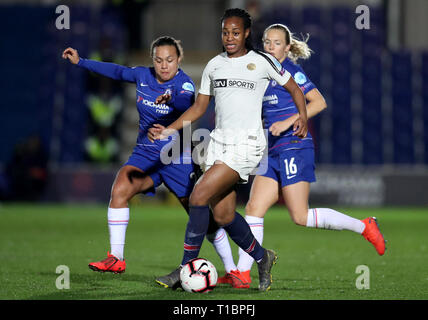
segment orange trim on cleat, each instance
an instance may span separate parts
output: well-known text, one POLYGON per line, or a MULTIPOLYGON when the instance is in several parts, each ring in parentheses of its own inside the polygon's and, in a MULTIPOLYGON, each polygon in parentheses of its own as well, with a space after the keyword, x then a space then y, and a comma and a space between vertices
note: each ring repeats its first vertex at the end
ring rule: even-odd
POLYGON ((251 279, 250 274, 250 270, 241 272, 242 271, 236 270, 232 270, 230 274, 230 275, 232 279, 232 287, 235 288, 239 289, 248 288, 250 287, 251 279))
POLYGON ((381 232, 380 231, 377 221, 375 217, 370 217, 360 221, 362 221, 365 225, 365 228, 362 234, 366 240, 367 240, 371 243, 372 243, 376 250, 379 255, 383 255, 384 254, 386 249, 385 244, 386 242, 381 232))
POLYGON ((104 259, 98 262, 95 262, 89 263, 88 267, 93 271, 104 272, 123 273, 126 269, 126 264, 125 260, 121 260, 116 257, 108 252, 107 254, 107 258, 104 259))

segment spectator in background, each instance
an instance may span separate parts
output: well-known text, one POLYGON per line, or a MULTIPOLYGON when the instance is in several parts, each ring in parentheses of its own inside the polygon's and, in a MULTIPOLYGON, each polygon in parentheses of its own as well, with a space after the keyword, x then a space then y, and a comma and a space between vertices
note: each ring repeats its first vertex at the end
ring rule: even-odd
MULTIPOLYGON (((265 27, 268 24, 262 13, 261 6, 259 0, 250 0, 246 2, 246 9, 252 18, 252 39, 261 39, 263 35, 265 27)), ((258 50, 263 51, 263 45, 258 41, 253 41, 254 48, 258 50)))
MULTIPOLYGON (((88 84, 89 95, 87 101, 90 118, 88 132, 88 136, 85 142, 86 159, 90 162, 104 164, 116 161, 119 149, 119 140, 117 127, 118 119, 120 116, 122 108, 121 96, 123 95, 123 85, 107 77, 98 78, 93 73, 89 73, 88 84)), ((113 51, 111 39, 107 36, 103 36, 100 41, 98 49, 90 54, 90 58, 95 61, 103 61, 121 64, 123 61, 121 54, 115 55, 113 51)))
POLYGON ((127 40, 128 46, 130 50, 137 50, 141 49, 142 30, 141 25, 141 19, 142 13, 146 6, 148 6, 151 0, 109 0, 110 4, 114 7, 119 7, 123 17, 123 20, 126 21, 127 29, 127 40))
POLYGON ((29 137, 26 141, 17 145, 11 160, 6 167, 6 178, 10 188, 9 199, 13 201, 36 201, 40 199, 46 186, 48 175, 47 165, 48 159, 47 153, 43 147, 40 137, 35 135, 29 137))
POLYGON ((88 161, 95 162, 101 164, 115 162, 117 159, 119 148, 117 141, 114 137, 112 137, 108 128, 100 126, 96 134, 87 138, 85 142, 85 149, 88 161))

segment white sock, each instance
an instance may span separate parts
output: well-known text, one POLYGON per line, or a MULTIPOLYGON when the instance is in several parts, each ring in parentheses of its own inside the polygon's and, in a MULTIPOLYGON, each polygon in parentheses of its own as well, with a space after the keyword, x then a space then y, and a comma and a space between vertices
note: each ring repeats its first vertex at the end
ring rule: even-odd
POLYGON ((219 228, 215 233, 206 235, 207 239, 212 243, 216 251, 222 260, 226 272, 229 273, 233 270, 236 270, 237 268, 234 262, 232 253, 227 234, 223 228, 219 228))
POLYGON ((126 231, 129 219, 129 208, 108 208, 108 223, 110 239, 110 243, 111 249, 110 253, 122 261, 124 258, 124 250, 126 231))
MULTIPOLYGON (((245 215, 245 219, 249 225, 252 232, 257 241, 258 241, 261 246, 263 241, 264 227, 264 218, 261 218, 253 216, 245 215)), ((239 247, 239 252, 238 271, 247 271, 251 269, 254 259, 243 250, 239 247)))
POLYGON ((316 208, 312 209, 309 209, 308 214, 306 227, 312 227, 325 229, 336 230, 348 230, 356 232, 361 234, 365 228, 365 224, 361 221, 357 219, 344 214, 329 208, 316 208))

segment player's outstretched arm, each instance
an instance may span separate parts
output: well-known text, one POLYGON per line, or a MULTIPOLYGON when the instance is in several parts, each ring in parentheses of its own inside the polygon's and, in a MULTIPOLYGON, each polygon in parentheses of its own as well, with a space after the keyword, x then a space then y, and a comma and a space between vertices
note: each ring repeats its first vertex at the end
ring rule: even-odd
POLYGON ((211 96, 202 94, 199 93, 193 105, 188 108, 180 117, 166 128, 159 124, 154 124, 154 126, 148 130, 148 137, 151 141, 160 139, 164 139, 175 132, 182 129, 184 126, 189 124, 201 118, 207 109, 211 98, 211 96))
POLYGON ((62 57, 63 59, 67 59, 73 64, 78 64, 80 58, 78 54, 77 50, 74 49, 70 47, 63 51, 62 57))
POLYGON ((289 92, 292 97, 295 104, 299 112, 299 118, 294 122, 293 129, 294 133, 292 134, 302 138, 307 137, 308 128, 307 121, 307 117, 306 102, 305 97, 302 91, 292 77, 290 77, 286 84, 283 87, 289 92))
POLYGON ((63 59, 67 59, 73 64, 77 65, 86 69, 110 78, 116 80, 131 82, 136 82, 136 69, 134 68, 127 67, 112 63, 102 62, 86 59, 80 58, 77 50, 69 47, 63 51, 62 55, 63 59))

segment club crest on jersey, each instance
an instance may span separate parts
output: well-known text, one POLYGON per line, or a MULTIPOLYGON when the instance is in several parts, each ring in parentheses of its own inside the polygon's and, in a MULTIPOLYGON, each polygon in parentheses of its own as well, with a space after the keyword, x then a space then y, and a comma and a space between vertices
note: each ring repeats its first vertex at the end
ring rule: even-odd
POLYGON ((226 87, 233 88, 238 88, 251 90, 255 90, 256 88, 256 82, 242 79, 216 79, 214 80, 213 81, 213 87, 216 88, 228 88, 226 87))
POLYGON ((193 87, 192 83, 188 82, 184 82, 186 83, 183 83, 182 88, 183 89, 187 91, 194 92, 194 85, 193 87))
POLYGON ((306 78, 306 77, 302 72, 298 71, 294 76, 294 78, 297 84, 301 85, 305 83, 307 79, 306 78))
POLYGON ((256 69, 256 65, 254 63, 250 63, 247 65, 247 69, 251 71, 255 70, 256 69))

